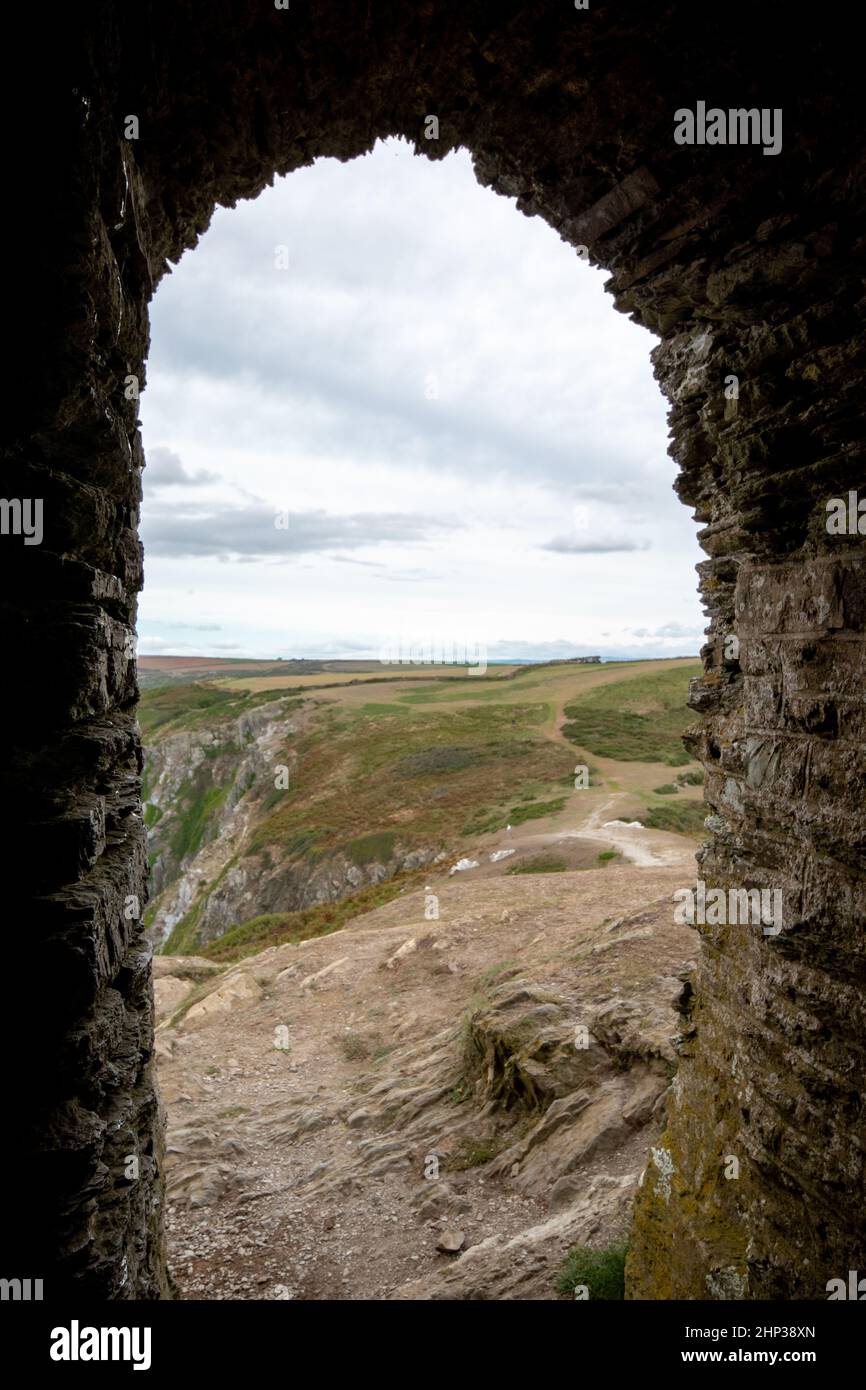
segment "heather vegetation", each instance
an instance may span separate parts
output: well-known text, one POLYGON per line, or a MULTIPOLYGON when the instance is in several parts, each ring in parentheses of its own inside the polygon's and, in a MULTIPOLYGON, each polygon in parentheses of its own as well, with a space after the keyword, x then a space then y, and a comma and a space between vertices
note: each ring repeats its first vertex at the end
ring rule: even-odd
POLYGON ((228 962, 271 945, 330 933, 429 876, 457 865, 471 875, 477 866, 513 877, 612 868, 624 853, 603 831, 600 842, 582 827, 594 811, 654 830, 698 838, 703 831, 702 772, 690 762, 680 737, 690 717, 685 698, 691 662, 655 662, 576 666, 560 663, 468 676, 464 670, 422 678, 410 667, 384 680, 379 671, 328 671, 172 681, 144 692, 139 713, 147 745, 144 796, 155 891, 147 919, 166 953, 200 953, 228 962), (679 763, 686 769, 668 782, 663 771, 679 763))

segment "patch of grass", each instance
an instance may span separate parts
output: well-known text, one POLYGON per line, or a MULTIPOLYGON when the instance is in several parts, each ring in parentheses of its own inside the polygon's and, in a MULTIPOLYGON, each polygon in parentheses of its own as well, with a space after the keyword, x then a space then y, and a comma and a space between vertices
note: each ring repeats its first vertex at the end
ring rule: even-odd
MULTIPOLYGON (((268 857, 267 867, 272 867, 273 861, 270 850, 279 848, 285 858, 292 860, 305 858, 310 854, 326 832, 316 827, 309 827, 294 830, 278 838, 273 838, 260 827, 252 836, 244 853, 244 857, 260 854, 268 857)), ((284 795, 278 792, 277 796, 284 795)))
MULTIPOLYGON (((316 826, 320 830, 314 854, 323 861, 350 847, 359 866, 385 858, 389 843, 370 841, 369 834, 390 835, 408 851, 422 847, 450 848, 464 826, 468 836, 502 828, 510 801, 534 783, 549 796, 571 764, 569 750, 536 731, 545 716, 547 705, 497 702, 459 707, 410 709, 399 718, 365 719, 354 712, 349 715, 317 700, 303 731, 292 742, 294 792, 286 792, 259 816, 249 847, 254 852, 267 846, 280 847, 292 836, 316 826)), ((471 697, 473 683, 461 682, 471 697)))
POLYGON ((626 1243, 618 1243, 601 1250, 594 1250, 587 1246, 578 1246, 572 1249, 561 1267, 557 1279, 557 1288, 560 1295, 574 1297, 576 1286, 585 1286, 590 1300, 624 1300, 626 1243))
POLYGON ((674 783, 665 783, 653 789, 653 794, 664 796, 676 794, 678 793, 679 789, 674 783))
POLYGON ((689 771, 678 775, 676 779, 677 783, 681 785, 703 785, 705 780, 705 775, 703 770, 689 771))
POLYGON ((337 1040, 344 1059, 348 1061, 356 1061, 365 1060, 370 1057, 370 1047, 368 1042, 357 1033, 351 1032, 339 1036, 337 1040))
POLYGON ((464 1135, 448 1159, 447 1166, 450 1171, 463 1171, 486 1164, 498 1155, 503 1147, 503 1141, 497 1138, 477 1139, 464 1135))
POLYGON ((230 789, 230 785, 215 785, 202 789, 199 785, 201 778, 195 774, 182 787, 175 802, 176 820, 169 842, 171 853, 178 862, 196 853, 203 842, 213 819, 224 802, 230 789))
POLYGON ((393 855, 396 838, 395 831, 378 831, 359 836, 349 841, 345 847, 346 854, 357 867, 364 867, 373 863, 387 864, 393 855))
POLYGON ((375 1063, 383 1060, 395 1050, 398 1044, 393 1043, 378 1046, 372 1053, 371 1060, 375 1063))
POLYGON ((543 802, 537 802, 513 807, 508 814, 508 821, 513 825, 520 824, 531 819, 547 817, 559 813, 564 807, 566 803, 565 797, 543 802))
POLYGON ((285 788, 271 787, 267 792, 262 799, 261 806, 263 811, 270 811, 295 789, 290 786, 285 788))
POLYGON ((481 808, 475 812, 462 828, 461 834, 465 836, 473 836, 488 833, 505 827, 506 820, 504 811, 481 808))
POLYGON ((198 943, 198 928, 204 904, 204 898, 200 898, 183 918, 173 928, 161 949, 161 955, 186 955, 195 953, 198 943))
POLYGON ((649 828, 675 832, 699 838, 706 837, 707 833, 704 824, 708 809, 702 801, 684 801, 674 804, 648 808, 640 818, 645 826, 649 828))
POLYGON ((478 753, 473 749, 464 747, 437 745, 402 758, 392 767, 392 775, 403 778, 424 776, 463 769, 478 761, 478 753))
POLYGON ((694 716, 685 704, 689 678, 700 674, 701 666, 696 665, 660 671, 595 688, 565 706, 567 721, 562 730, 566 738, 597 755, 623 761, 662 762, 675 767, 691 761, 681 743, 681 735, 694 716))
POLYGON ((552 873, 561 872, 567 869, 566 859, 550 854, 540 854, 531 858, 518 862, 506 869, 506 874, 511 875, 543 873, 552 873))
POLYGON ((370 719, 380 719, 395 715, 406 717, 410 713, 404 705, 384 702, 380 703, 371 702, 361 705, 359 714, 370 719))
POLYGON ((519 964, 516 960, 510 959, 496 963, 484 971, 479 978, 481 989, 485 990, 504 975, 517 969, 519 964))
POLYGON ((179 964, 171 970, 171 975, 175 978, 191 981, 197 983, 221 974, 221 967, 215 965, 197 964, 187 965, 179 964))
POLYGON ((620 857, 619 851, 613 848, 600 852, 598 856, 598 861, 601 863, 607 863, 620 857))
POLYGON ((143 808, 143 815, 144 823, 147 828, 151 828, 157 824, 164 814, 163 809, 157 805, 147 802, 143 808))
MULTIPOLYGON (((469 701, 501 701, 503 677, 468 676, 464 678, 447 678, 438 685, 421 687, 398 698, 407 705, 451 703, 469 701)), ((526 681, 521 684, 521 695, 524 690, 542 685, 542 681, 526 681)))

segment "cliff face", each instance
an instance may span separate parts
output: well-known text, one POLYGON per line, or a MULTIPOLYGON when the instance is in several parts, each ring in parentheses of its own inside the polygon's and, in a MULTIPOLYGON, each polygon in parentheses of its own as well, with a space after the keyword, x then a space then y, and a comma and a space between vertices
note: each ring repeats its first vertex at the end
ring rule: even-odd
POLYGON ((277 761, 275 744, 296 732, 294 720, 281 718, 282 708, 277 705, 261 707, 219 727, 173 734, 145 745, 143 799, 148 842, 152 894, 158 895, 179 876, 182 867, 209 841, 224 836, 235 820, 238 804, 253 784, 277 761))
POLYGON ((700 973, 683 1024, 680 1070, 661 1147, 666 1178, 652 1162, 638 1198, 629 1272, 632 1298, 824 1298, 827 1281, 862 1263, 866 1234, 853 1194, 864 1186, 862 1084, 866 1014, 864 999, 864 703, 866 589, 862 539, 827 534, 827 502, 864 477, 861 451, 840 442, 854 427, 850 383, 862 375, 865 338, 821 299, 827 260, 807 249, 820 246, 828 209, 822 206, 811 225, 803 213, 756 225, 749 244, 761 248, 761 275, 779 299, 772 324, 755 323, 755 259, 750 251, 726 271, 726 302, 745 306, 715 330, 666 342, 655 353, 657 372, 673 406, 671 416, 677 450, 684 464, 677 491, 708 520, 700 539, 711 558, 701 568, 701 590, 711 619, 703 679, 692 690, 691 703, 706 719, 687 742, 704 763, 713 837, 698 857, 700 878, 722 891, 768 887, 782 895, 782 930, 739 924, 701 926, 700 973), (721 380, 734 362, 741 374, 739 400, 719 400, 706 384, 721 380), (766 245, 780 226, 798 234, 794 246, 766 245))
POLYGON ((277 700, 215 725, 152 738, 145 747, 144 804, 152 902, 146 917, 152 941, 170 952, 198 947, 218 939, 232 927, 264 914, 290 912, 336 901, 402 872, 418 868, 436 859, 438 848, 403 845, 397 837, 388 837, 389 852, 360 865, 337 847, 318 849, 313 835, 301 838, 268 833, 267 814, 274 791, 274 770, 282 766, 287 780, 294 777, 296 739, 310 719, 306 712, 286 713, 287 702, 277 700))
POLYGON ((461 143, 472 149, 479 178, 609 268, 615 303, 659 335, 655 369, 669 402, 680 495, 704 523, 702 587, 711 619, 705 677, 693 693, 713 831, 701 868, 708 884, 784 890, 785 928, 777 937, 744 926, 703 930, 699 983, 684 1029, 680 1078, 662 1158, 641 1189, 629 1271, 633 1296, 822 1297, 825 1282, 863 1264, 863 759, 863 540, 826 532, 826 503, 864 482, 859 390, 864 358, 862 86, 858 47, 844 34, 793 23, 763 35, 758 17, 680 3, 636 8, 497 5, 328 3, 282 10, 250 3, 202 7, 174 2, 96 7, 85 28, 52 31, 58 75, 47 96, 35 83, 17 111, 22 165, 51 169, 21 206, 33 274, 8 379, 6 496, 44 499, 45 541, 28 549, 3 537, 5 648, 17 654, 15 745, 5 765, 6 803, 15 806, 13 909, 38 938, 43 1029, 25 1064, 17 1112, 26 1162, 9 1179, 28 1226, 8 1257, 96 1297, 155 1297, 162 1288, 158 1119, 150 1070, 153 1037, 142 910, 146 892, 132 642, 142 557, 136 535, 143 453, 128 376, 145 383, 148 301, 161 276, 206 227, 215 205, 255 195, 271 178, 325 154, 350 159, 385 134, 405 134, 434 159, 461 143), (784 111, 783 149, 677 145, 673 113, 703 100, 784 111), (425 116, 441 115, 440 141, 424 140, 425 116), (122 1159, 140 1155, 141 1177, 130 1183, 122 1159), (126 113, 139 116, 139 138, 124 138, 126 113), (739 1158, 740 1178, 725 1178, 726 1154, 739 1158))

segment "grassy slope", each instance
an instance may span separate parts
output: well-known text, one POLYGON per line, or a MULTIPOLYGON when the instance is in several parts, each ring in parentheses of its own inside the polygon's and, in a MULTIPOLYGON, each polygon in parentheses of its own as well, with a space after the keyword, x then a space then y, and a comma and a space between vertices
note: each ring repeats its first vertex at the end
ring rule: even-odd
POLYGON ((260 705, 280 700, 285 714, 303 702, 298 698, 280 698, 280 693, 272 691, 240 692, 209 682, 194 681, 163 686, 143 692, 138 708, 138 716, 145 744, 181 732, 188 732, 198 728, 211 728, 222 722, 227 722, 260 705))
MULTIPOLYGON (((688 678, 701 670, 697 663, 682 662, 575 668, 527 668, 507 682, 477 678, 471 681, 433 680, 401 692, 399 683, 304 692, 309 719, 305 731, 287 740, 277 760, 292 764, 291 786, 282 792, 262 779, 256 827, 246 852, 317 861, 340 851, 360 867, 414 847, 459 849, 463 838, 557 814, 572 789, 575 749, 554 735, 564 705, 568 720, 561 732, 582 749, 609 760, 603 775, 627 774, 628 762, 688 763, 679 735, 693 717, 684 704, 688 678)), ((331 930, 378 904, 368 893, 393 895, 407 879, 402 876, 340 902, 296 913, 279 914, 239 925, 210 947, 198 947, 196 907, 174 930, 167 951, 202 950, 220 960, 235 959, 280 940, 293 940, 331 930)), ((224 684, 180 685, 148 693, 142 701, 142 725, 155 739, 185 728, 206 727, 285 694, 284 689, 239 690, 233 681, 231 690, 224 684)), ((699 835, 705 812, 692 789, 684 798, 655 796, 641 817, 646 825, 699 835)), ((193 805, 187 815, 200 829, 193 805)), ((287 710, 301 701, 286 697, 287 710)))
POLYGON ((296 753, 290 788, 284 792, 268 791, 249 852, 314 831, 316 838, 306 852, 316 858, 335 850, 346 850, 355 863, 368 863, 378 856, 360 843, 375 836, 391 838, 386 846, 443 846, 454 842, 466 823, 482 814, 493 827, 506 824, 511 810, 524 799, 561 792, 572 762, 566 749, 550 742, 538 730, 548 715, 545 704, 496 705, 450 711, 377 708, 345 708, 336 703, 322 707, 307 732, 287 745, 284 758, 296 753))
POLYGON ((593 691, 566 705, 565 712, 568 722, 562 727, 564 736, 595 755, 624 761, 663 762, 672 766, 683 766, 691 760, 681 744, 681 734, 694 717, 685 702, 688 677, 699 675, 701 668, 696 662, 693 667, 677 668, 645 675, 639 674, 593 691))

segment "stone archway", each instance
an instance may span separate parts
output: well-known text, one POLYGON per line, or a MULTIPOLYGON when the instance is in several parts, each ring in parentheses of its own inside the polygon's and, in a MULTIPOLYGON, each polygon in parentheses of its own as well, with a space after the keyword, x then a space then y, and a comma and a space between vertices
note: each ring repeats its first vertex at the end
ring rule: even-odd
POLYGON ((704 524, 701 585, 711 620, 691 742, 706 766, 711 835, 700 874, 717 886, 782 888, 787 926, 776 938, 738 927, 706 930, 696 991, 684 1004, 683 1058, 658 1165, 642 1188, 629 1266, 632 1297, 821 1297, 827 1280, 863 1263, 863 929, 864 561, 862 540, 827 534, 825 502, 863 484, 857 385, 863 362, 863 163, 859 81, 843 35, 823 43, 810 28, 766 35, 725 8, 712 18, 682 0, 662 7, 515 3, 401 5, 391 0, 196 5, 158 0, 131 8, 105 3, 58 47, 52 98, 21 124, 47 177, 29 206, 35 276, 11 391, 5 496, 43 499, 45 537, 37 547, 5 534, 7 649, 17 653, 27 697, 15 703, 16 748, 7 765, 7 797, 15 807, 16 908, 38 939, 40 1026, 15 1098, 26 1158, 11 1187, 26 1227, 7 1250, 13 1273, 37 1273, 53 1295, 72 1289, 97 1298, 158 1297, 166 1290, 160 1227, 159 1116, 152 1080, 149 968, 139 925, 146 892, 132 636, 142 563, 136 532, 143 458, 130 379, 144 388, 148 301, 163 272, 205 229, 215 204, 253 196, 273 177, 323 155, 353 158, 383 135, 406 134, 430 158, 467 145, 481 182, 511 195, 610 270, 615 304, 659 335, 654 368, 669 400, 679 494, 704 524), (677 145, 673 113, 698 104, 783 110, 784 147, 677 145), (741 1179, 724 1179, 725 1156, 739 1157, 741 1179), (439 117, 439 141, 424 139, 428 115, 439 117))

